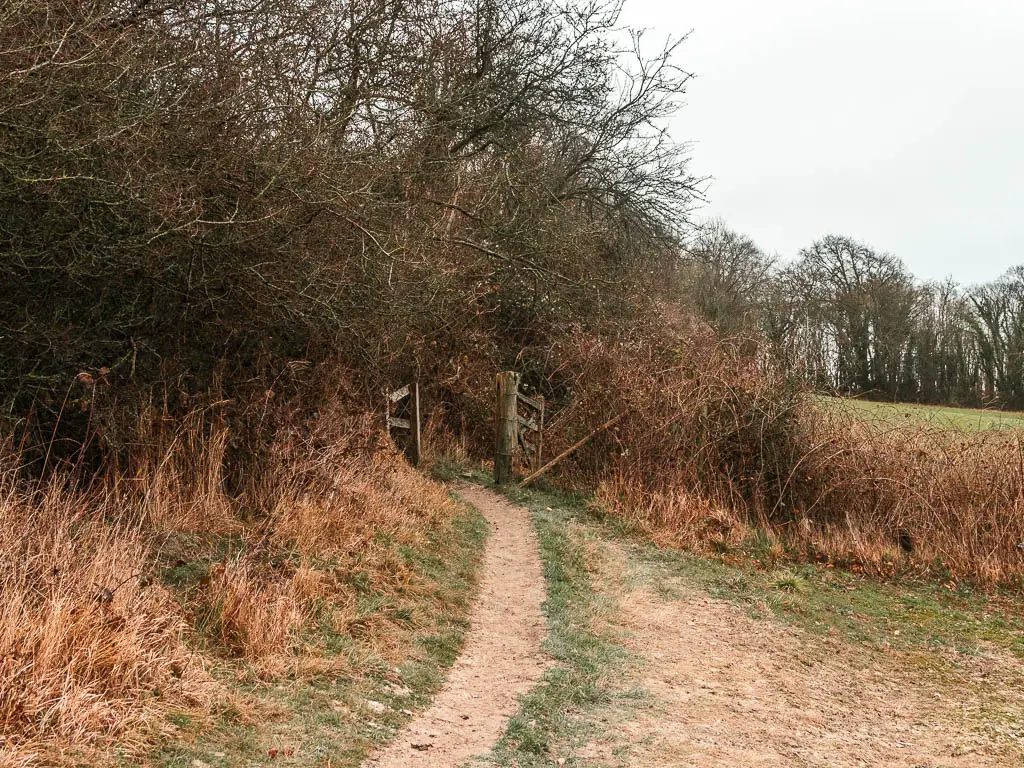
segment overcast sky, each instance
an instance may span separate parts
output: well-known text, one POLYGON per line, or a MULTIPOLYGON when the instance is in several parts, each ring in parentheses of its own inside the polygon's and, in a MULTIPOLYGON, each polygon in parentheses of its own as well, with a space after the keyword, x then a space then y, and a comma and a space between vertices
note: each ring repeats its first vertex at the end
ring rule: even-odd
POLYGON ((721 216, 767 250, 788 258, 824 233, 846 234, 900 256, 919 278, 954 277, 965 284, 989 280, 1024 257, 1024 0, 687 0, 627 0, 625 22, 659 36, 691 33, 678 62, 698 75, 689 88, 687 104, 672 127, 677 138, 693 140, 693 171, 713 176, 703 216, 721 216))

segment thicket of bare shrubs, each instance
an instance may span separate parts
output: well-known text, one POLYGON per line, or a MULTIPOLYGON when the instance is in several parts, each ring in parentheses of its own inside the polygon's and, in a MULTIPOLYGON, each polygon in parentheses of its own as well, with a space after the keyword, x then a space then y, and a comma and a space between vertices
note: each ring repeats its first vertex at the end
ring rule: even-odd
POLYGON ((569 388, 575 395, 567 434, 551 436, 553 452, 592 431, 613 416, 621 416, 612 428, 599 432, 560 469, 565 482, 597 489, 598 502, 646 527, 661 538, 690 546, 700 546, 732 526, 739 530, 774 517, 783 518, 793 509, 785 482, 802 449, 794 418, 802 393, 786 381, 765 376, 754 360, 733 345, 722 343, 710 330, 697 323, 657 335, 649 333, 632 338, 601 341, 582 336, 567 340, 565 355, 574 360, 569 388))
MULTIPOLYGON (((672 63, 673 45, 645 56, 638 40, 618 30, 618 4, 529 0, 387 0, 375 2, 265 0, 249 3, 16 0, 0 9, 0 308, 5 326, 0 338, 0 402, 32 436, 27 445, 48 444, 52 425, 61 424, 57 452, 74 452, 88 430, 91 411, 63 407, 79 372, 110 383, 124 402, 126 389, 156 390, 179 413, 217 387, 234 402, 255 403, 298 365, 338 358, 360 371, 358 385, 368 405, 387 387, 417 374, 437 388, 458 387, 468 358, 508 367, 523 347, 543 343, 575 325, 595 329, 634 313, 655 270, 672 266, 676 229, 683 224, 698 183, 687 171, 685 154, 661 129, 689 78, 672 63)), ((130 442, 131 435, 107 431, 87 447, 92 458, 130 442)), ((307 393, 302 407, 319 407, 307 393)))

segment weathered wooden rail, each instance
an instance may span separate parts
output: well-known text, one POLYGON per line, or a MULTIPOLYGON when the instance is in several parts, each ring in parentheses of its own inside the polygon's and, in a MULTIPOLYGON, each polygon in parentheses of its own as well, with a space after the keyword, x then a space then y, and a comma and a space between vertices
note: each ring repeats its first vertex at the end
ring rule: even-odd
POLYGON ((410 385, 405 385, 386 394, 386 424, 389 436, 393 437, 393 429, 407 430, 409 434, 407 453, 410 460, 414 465, 418 465, 421 459, 422 446, 421 441, 421 421, 419 383, 417 381, 410 385), (405 417, 392 415, 396 412, 405 412, 405 417), (404 410, 397 410, 404 404, 404 410))

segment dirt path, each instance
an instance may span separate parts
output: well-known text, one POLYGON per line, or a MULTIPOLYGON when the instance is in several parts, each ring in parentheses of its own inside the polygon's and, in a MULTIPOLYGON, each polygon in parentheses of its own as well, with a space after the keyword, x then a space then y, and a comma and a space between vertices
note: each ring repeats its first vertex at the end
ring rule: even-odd
MULTIPOLYGON (((620 723, 577 754, 601 766, 688 766, 711 768, 770 766, 869 766, 873 768, 965 768, 1020 765, 1021 754, 978 728, 972 717, 986 709, 986 699, 968 684, 937 680, 918 673, 912 660, 902 654, 878 652, 769 621, 755 619, 734 604, 708 597, 675 580, 660 580, 658 592, 647 586, 630 587, 611 579, 627 646, 642 659, 640 668, 626 682, 649 692, 649 704, 625 715, 620 723)), ((625 558, 620 554, 605 559, 606 567, 625 558)))
POLYGON ((464 485, 456 489, 459 495, 479 509, 491 527, 482 566, 481 589, 471 616, 471 626, 463 652, 431 706, 404 729, 387 748, 364 764, 368 768, 402 768, 406 766, 430 766, 434 768, 453 768, 492 748, 500 736, 509 717, 516 711, 518 695, 527 692, 542 674, 549 661, 540 649, 547 630, 541 610, 545 589, 536 536, 527 509, 513 506, 493 492, 478 486, 464 485))

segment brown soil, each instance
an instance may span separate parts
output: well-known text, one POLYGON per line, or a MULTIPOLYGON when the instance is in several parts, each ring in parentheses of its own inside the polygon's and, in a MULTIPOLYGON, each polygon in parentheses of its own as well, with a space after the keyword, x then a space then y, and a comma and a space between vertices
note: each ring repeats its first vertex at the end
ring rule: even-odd
POLYGON ((403 768, 407 766, 430 766, 434 768, 455 768, 474 756, 489 751, 499 738, 509 717, 516 711, 518 696, 529 690, 542 674, 549 661, 540 649, 547 630, 541 610, 545 589, 536 536, 527 509, 513 506, 488 489, 466 485, 457 488, 459 495, 479 509, 491 527, 482 566, 480 591, 473 611, 465 648, 429 709, 412 721, 384 750, 366 762, 367 768, 403 768))
MULTIPOLYGON (((629 559, 616 545, 591 540, 595 583, 610 607, 594 620, 621 637, 637 659, 613 685, 618 691, 643 690, 645 698, 626 697, 603 713, 601 736, 567 753, 594 766, 737 768, 817 768, 863 766, 870 768, 997 768, 1024 765, 1020 743, 985 715, 1024 711, 1020 663, 1010 658, 978 658, 973 665, 945 665, 941 655, 907 655, 888 648, 855 646, 840 638, 816 635, 770 620, 757 620, 736 604, 707 597, 676 578, 659 579, 657 591, 628 577, 629 559)), ((544 586, 536 538, 526 510, 511 506, 492 491, 465 485, 459 495, 479 508, 491 524, 481 586, 466 647, 432 706, 409 725, 367 768, 402 768, 413 765, 454 768, 489 750, 499 738, 521 695, 534 685, 549 662, 539 648, 546 629, 540 608, 544 586)))
MULTIPOLYGON (((812 635, 793 627, 753 618, 736 605, 699 594, 673 581, 667 599, 646 588, 627 592, 621 581, 613 588, 628 646, 644 660, 627 684, 641 687, 652 695, 648 705, 624 715, 623 721, 576 754, 600 765, 733 767, 760 766, 856 766, 916 768, 966 768, 1022 765, 1021 751, 981 730, 975 717, 990 702, 966 679, 959 685, 915 669, 914 658, 883 649, 857 647, 836 639, 812 635)), ((1013 691, 995 684, 1000 697, 1013 691)))

